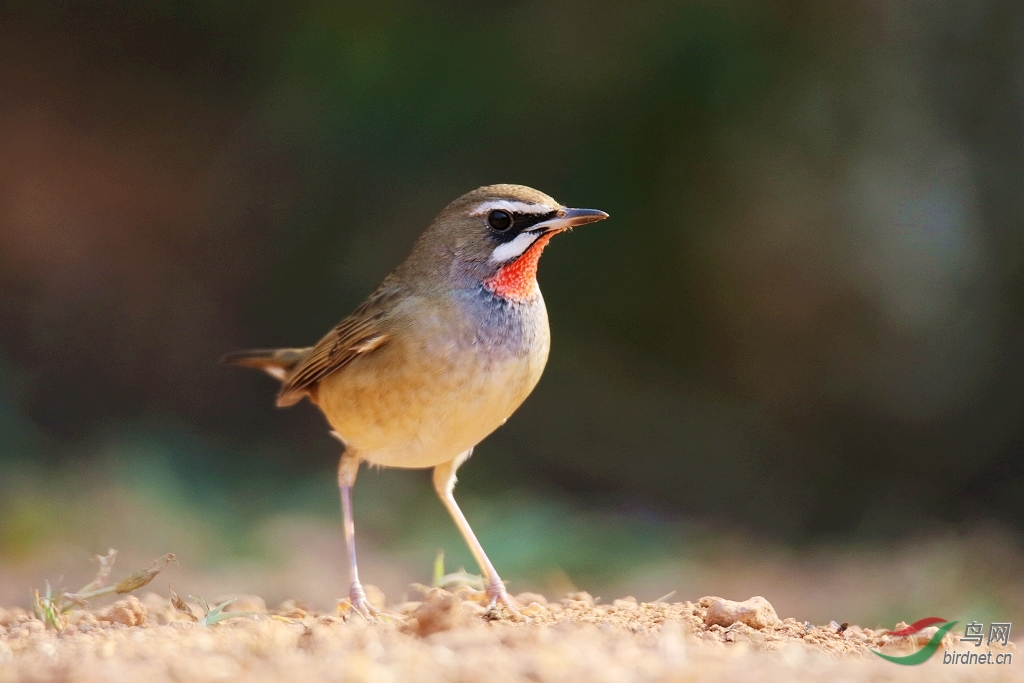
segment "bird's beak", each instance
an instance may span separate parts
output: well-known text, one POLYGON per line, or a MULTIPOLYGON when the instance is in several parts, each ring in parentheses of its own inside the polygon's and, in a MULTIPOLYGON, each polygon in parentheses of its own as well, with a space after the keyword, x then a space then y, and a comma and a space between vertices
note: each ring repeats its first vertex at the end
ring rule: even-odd
POLYGON ((566 208, 558 211, 555 217, 530 227, 528 232, 548 232, 565 230, 576 226, 603 220, 609 217, 608 213, 598 210, 574 208, 566 208))

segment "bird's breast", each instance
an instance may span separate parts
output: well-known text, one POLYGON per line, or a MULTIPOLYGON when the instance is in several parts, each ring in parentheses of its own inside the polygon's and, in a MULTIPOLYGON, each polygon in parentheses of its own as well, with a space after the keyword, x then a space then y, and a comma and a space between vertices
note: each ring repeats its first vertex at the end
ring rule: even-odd
POLYGON ((537 384, 547 361, 550 339, 546 309, 539 293, 525 302, 509 302, 481 288, 457 292, 440 303, 426 299, 411 307, 414 312, 387 346, 356 360, 321 383, 318 402, 336 431, 361 457, 375 464, 403 467, 430 467, 450 460, 478 443, 511 416, 537 384))
POLYGON ((487 288, 481 287, 461 294, 457 299, 460 316, 467 322, 460 343, 468 343, 481 358, 498 360, 533 356, 543 349, 545 360, 550 343, 550 337, 547 314, 543 298, 537 289, 530 298, 523 300, 508 299, 490 292, 487 288))

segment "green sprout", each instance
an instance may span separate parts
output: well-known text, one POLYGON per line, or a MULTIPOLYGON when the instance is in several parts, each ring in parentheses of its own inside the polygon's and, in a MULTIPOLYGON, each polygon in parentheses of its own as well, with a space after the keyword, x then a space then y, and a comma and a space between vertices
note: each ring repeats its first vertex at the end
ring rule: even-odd
POLYGON ((96 556, 99 566, 96 576, 90 583, 75 592, 59 591, 55 594, 47 580, 45 593, 41 595, 37 588, 33 595, 33 611, 41 621, 59 631, 63 630, 67 622, 67 615, 74 607, 85 608, 89 600, 106 595, 115 594, 129 594, 147 585, 176 558, 171 552, 153 563, 150 568, 134 573, 112 586, 106 585, 116 558, 117 550, 109 549, 106 555, 96 556))
POLYGON ((211 608, 205 599, 197 595, 189 595, 190 600, 199 605, 205 615, 199 620, 185 602, 171 589, 171 603, 176 611, 185 615, 202 626, 209 627, 228 619, 246 616, 259 616, 258 612, 244 611, 224 611, 225 607, 234 601, 234 597, 226 600, 211 608))
POLYGON ((467 572, 463 567, 457 571, 445 574, 444 551, 440 550, 435 558, 432 587, 450 590, 466 587, 479 591, 484 590, 484 580, 482 576, 467 572))

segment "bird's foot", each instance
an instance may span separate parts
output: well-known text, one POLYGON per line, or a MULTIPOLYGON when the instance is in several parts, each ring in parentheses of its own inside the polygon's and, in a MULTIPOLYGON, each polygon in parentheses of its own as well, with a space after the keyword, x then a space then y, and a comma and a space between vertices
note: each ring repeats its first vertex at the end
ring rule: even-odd
POLYGON ((484 617, 490 620, 499 620, 506 617, 502 612, 500 605, 504 606, 512 620, 521 622, 528 621, 518 610, 518 606, 513 599, 509 596, 503 583, 498 579, 489 582, 486 591, 489 602, 484 617))
POLYGON ((354 582, 350 585, 349 598, 339 601, 339 611, 344 615, 354 612, 359 614, 369 621, 375 621, 381 614, 368 600, 364 590, 359 582, 354 582))

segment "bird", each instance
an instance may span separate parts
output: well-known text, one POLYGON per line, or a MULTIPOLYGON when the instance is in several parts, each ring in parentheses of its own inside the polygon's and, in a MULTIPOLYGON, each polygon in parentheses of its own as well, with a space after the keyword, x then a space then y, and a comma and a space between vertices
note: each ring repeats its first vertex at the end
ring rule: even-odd
POLYGON ((500 615, 500 604, 516 619, 520 613, 453 496, 457 469, 469 459, 475 447, 508 419, 538 385, 551 348, 547 310, 536 278, 539 258, 552 237, 574 227, 607 219, 607 212, 565 207, 548 195, 524 185, 502 184, 480 187, 450 202, 425 229, 406 258, 367 299, 313 346, 305 348, 257 349, 232 352, 220 359, 225 363, 262 370, 281 382, 276 402, 279 407, 292 406, 306 397, 322 411, 334 435, 343 445, 338 477, 349 570, 348 606, 370 619, 380 614, 368 601, 358 575, 351 494, 360 464, 404 468, 433 468, 433 485, 484 574, 489 613, 500 615))

